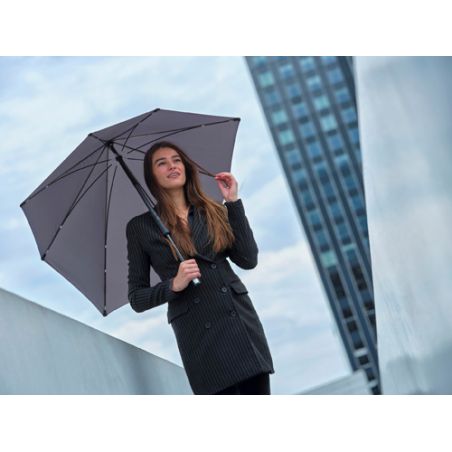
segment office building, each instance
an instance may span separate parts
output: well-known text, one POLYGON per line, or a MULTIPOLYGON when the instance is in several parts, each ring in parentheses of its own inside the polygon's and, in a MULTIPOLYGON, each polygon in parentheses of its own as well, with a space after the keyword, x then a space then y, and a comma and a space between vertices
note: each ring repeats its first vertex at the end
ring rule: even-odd
POLYGON ((250 56, 246 60, 258 97, 283 168, 328 299, 350 363, 353 370, 364 369, 370 391, 374 394, 380 394, 375 315, 368 234, 353 72, 353 61, 351 57, 321 56, 274 57, 250 56))

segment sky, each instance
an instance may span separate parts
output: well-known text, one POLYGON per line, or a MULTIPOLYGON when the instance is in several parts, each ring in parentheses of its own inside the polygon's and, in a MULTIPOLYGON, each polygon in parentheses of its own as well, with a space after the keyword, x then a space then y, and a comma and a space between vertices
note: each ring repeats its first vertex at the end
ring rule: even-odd
POLYGON ((138 314, 127 304, 104 318, 88 299, 41 259, 29 225, 19 205, 76 147, 89 133, 157 108, 241 118, 237 136, 231 171, 239 183, 239 194, 259 248, 259 265, 253 270, 244 270, 230 263, 246 286, 263 325, 274 362, 275 373, 271 375, 271 389, 273 394, 294 394, 350 374, 350 368, 308 244, 244 58, 240 57, 0 57, 0 132, 2 137, 0 174, 2 182, 0 213, 0 287, 182 366, 174 335, 166 317, 166 304, 138 314))

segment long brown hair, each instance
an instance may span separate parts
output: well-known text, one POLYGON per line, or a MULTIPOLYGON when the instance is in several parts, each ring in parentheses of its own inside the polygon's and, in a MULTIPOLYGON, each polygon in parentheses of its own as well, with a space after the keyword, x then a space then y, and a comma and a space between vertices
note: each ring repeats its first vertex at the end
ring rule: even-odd
MULTIPOLYGON (((153 174, 152 157, 159 148, 168 147, 174 149, 180 156, 185 168, 186 182, 183 188, 187 203, 192 205, 205 215, 208 230, 209 242, 216 253, 231 247, 235 238, 228 220, 227 209, 224 205, 220 204, 205 194, 201 187, 198 169, 199 165, 189 158, 181 148, 168 141, 161 141, 152 145, 146 153, 144 159, 144 177, 148 188, 158 203, 160 217, 171 232, 171 236, 181 252, 186 258, 194 256, 197 252, 191 236, 191 231, 176 213, 175 205, 170 195, 157 183, 153 174)), ((168 240, 167 242, 176 258, 176 255, 168 240)))

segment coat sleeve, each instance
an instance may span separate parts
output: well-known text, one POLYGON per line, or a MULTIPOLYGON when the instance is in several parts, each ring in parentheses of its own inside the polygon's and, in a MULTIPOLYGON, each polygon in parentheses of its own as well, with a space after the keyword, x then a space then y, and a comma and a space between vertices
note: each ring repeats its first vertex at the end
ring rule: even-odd
POLYGON ((161 305, 178 297, 178 293, 171 290, 171 286, 172 278, 162 281, 151 287, 150 284, 150 273, 151 261, 149 256, 143 248, 140 242, 140 235, 144 232, 133 218, 128 223, 126 229, 128 264, 128 299, 133 310, 137 312, 142 312, 157 306, 161 305))
POLYGON ((232 247, 228 249, 227 254, 235 264, 244 269, 251 269, 257 266, 258 248, 244 210, 244 207, 241 198, 235 201, 228 201, 224 203, 228 211, 228 219, 235 236, 235 241, 232 247))

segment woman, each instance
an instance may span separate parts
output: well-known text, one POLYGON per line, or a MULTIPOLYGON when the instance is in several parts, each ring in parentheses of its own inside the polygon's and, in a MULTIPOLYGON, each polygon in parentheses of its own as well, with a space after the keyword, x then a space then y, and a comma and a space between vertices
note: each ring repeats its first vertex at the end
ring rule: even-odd
POLYGON ((223 172, 213 175, 225 201, 224 206, 208 197, 201 188, 197 167, 179 147, 165 140, 153 145, 144 157, 144 173, 147 186, 157 201, 156 210, 186 260, 180 264, 170 243, 161 233, 148 212, 130 219, 126 230, 129 266, 128 279, 129 288, 128 295, 131 306, 138 313, 168 302, 167 318, 173 329, 186 373, 194 394, 270 394, 269 374, 274 372, 272 359, 263 328, 245 286, 231 268, 227 258, 243 269, 253 269, 257 264, 258 249, 246 217, 241 199, 239 199, 237 182, 231 173, 223 172), (150 288, 150 265, 160 277, 161 281, 150 288), (195 286, 191 281, 198 277, 202 283, 195 286))

